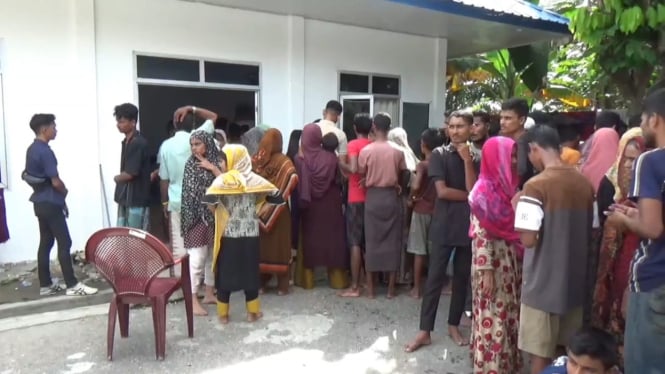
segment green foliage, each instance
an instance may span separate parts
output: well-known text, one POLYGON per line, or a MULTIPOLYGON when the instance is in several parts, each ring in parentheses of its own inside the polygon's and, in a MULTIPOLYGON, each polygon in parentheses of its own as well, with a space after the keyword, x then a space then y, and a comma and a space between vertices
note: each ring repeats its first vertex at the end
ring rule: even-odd
POLYGON ((581 7, 568 10, 567 14, 571 20, 571 29, 576 40, 584 44, 586 56, 591 58, 593 63, 591 68, 598 71, 598 79, 607 81, 607 90, 620 92, 625 98, 628 105, 634 109, 639 107, 639 104, 647 89, 656 79, 655 73, 662 71, 662 62, 665 57, 665 5, 663 1, 649 0, 604 0, 592 2, 588 7, 581 7))

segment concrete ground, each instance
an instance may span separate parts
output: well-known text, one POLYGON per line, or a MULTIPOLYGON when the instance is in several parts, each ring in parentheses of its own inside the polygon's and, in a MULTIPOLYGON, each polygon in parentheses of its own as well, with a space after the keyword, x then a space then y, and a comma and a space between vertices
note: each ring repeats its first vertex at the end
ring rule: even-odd
MULTIPOLYGON (((468 347, 458 347, 445 335, 448 298, 442 296, 433 345, 411 354, 404 353, 403 347, 417 332, 420 303, 406 296, 406 289, 396 300, 388 300, 381 294, 376 300, 338 298, 332 290, 323 288, 307 291, 295 288, 293 294, 282 298, 270 293, 261 297, 265 318, 254 324, 244 322, 244 296, 240 293, 234 294, 231 301, 231 324, 221 326, 214 317, 195 318, 195 338, 187 339, 184 305, 180 303, 169 305, 167 312, 167 358, 161 362, 155 360, 153 327, 149 309, 135 309, 130 312, 130 337, 122 340, 116 330, 114 362, 106 360, 106 333, 108 304, 0 320, 1 361, 0 374, 37 373, 192 373, 200 374, 233 373, 342 373, 346 374, 363 373, 379 374, 384 373, 470 373, 468 347)), ((214 315, 214 306, 208 306, 209 312, 214 315)))

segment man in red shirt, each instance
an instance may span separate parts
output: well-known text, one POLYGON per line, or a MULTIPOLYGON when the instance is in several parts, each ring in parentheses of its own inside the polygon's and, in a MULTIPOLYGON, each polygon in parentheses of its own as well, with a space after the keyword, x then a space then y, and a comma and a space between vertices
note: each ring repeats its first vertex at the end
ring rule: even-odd
POLYGON ((359 113, 355 117, 353 123, 356 139, 348 143, 346 162, 340 162, 340 167, 348 176, 348 201, 346 212, 347 239, 351 252, 351 270, 352 280, 350 288, 340 293, 339 296, 346 297, 360 297, 360 289, 359 282, 362 264, 362 251, 364 248, 364 208, 366 191, 361 182, 362 175, 358 173, 358 157, 361 150, 371 142, 368 137, 372 127, 372 120, 368 114, 359 113))

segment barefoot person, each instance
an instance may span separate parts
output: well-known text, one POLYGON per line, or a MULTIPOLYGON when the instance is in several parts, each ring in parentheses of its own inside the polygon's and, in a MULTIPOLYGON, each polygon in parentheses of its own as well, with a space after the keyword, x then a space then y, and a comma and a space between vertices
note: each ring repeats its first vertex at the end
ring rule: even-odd
MULTIPOLYGON (((292 227, 291 216, 288 205, 279 205, 265 204, 259 212, 261 234, 260 237, 262 282, 265 286, 274 273, 278 281, 278 295, 284 295, 289 292, 290 268, 292 257, 292 227)), ((295 167, 289 157, 282 153, 283 144, 281 131, 275 129, 268 129, 259 144, 259 149, 252 159, 254 172, 263 177, 278 188, 281 196, 286 201, 290 198, 291 194, 298 184, 298 178, 295 167)))
MULTIPOLYGON (((204 276, 205 292, 204 303, 211 304, 215 303, 214 290, 214 278, 212 272, 212 264, 209 252, 209 248, 214 232, 214 216, 202 203, 206 189, 210 186, 214 179, 225 171, 225 163, 216 146, 212 135, 202 130, 192 132, 190 137, 191 149, 192 154, 185 164, 181 200, 181 234, 184 240, 184 247, 190 257, 190 275, 193 295, 197 294, 200 279, 204 276)), ((193 311, 195 315, 204 316, 208 313, 199 302, 198 297, 193 297, 193 311)))
POLYGON ((226 157, 228 171, 215 178, 211 186, 206 192, 206 202, 214 208, 215 224, 213 263, 215 274, 215 286, 217 290, 217 311, 220 322, 224 324, 229 322, 229 299, 233 291, 244 290, 246 302, 247 320, 253 322, 261 318, 259 296, 260 282, 259 265, 260 257, 259 218, 257 214, 257 203, 262 204, 269 203, 264 198, 265 194, 275 195, 270 199, 270 203, 283 203, 278 190, 274 185, 252 171, 251 159, 246 148, 237 144, 227 144, 223 150, 226 157))
POLYGON ((359 297, 361 293, 359 282, 360 282, 362 263, 362 252, 365 246, 364 229, 364 211, 366 195, 365 187, 361 183, 362 175, 358 173, 358 157, 360 153, 365 147, 371 143, 368 137, 372 127, 372 118, 367 114, 361 113, 356 115, 353 121, 354 130, 357 138, 348 143, 347 162, 340 162, 340 167, 344 172, 348 174, 348 202, 346 208, 346 219, 347 237, 351 253, 351 287, 339 294, 343 297, 359 297))
POLYGON ((476 181, 478 166, 471 155, 471 151, 467 144, 470 136, 473 119, 471 113, 455 112, 450 115, 447 127, 451 143, 447 146, 437 148, 430 157, 428 168, 429 178, 434 180, 437 198, 430 230, 432 245, 429 257, 429 268, 421 307, 420 330, 415 339, 405 347, 407 352, 413 352, 422 346, 431 344, 431 331, 433 331, 440 298, 446 277, 446 271, 452 251, 456 251, 453 262, 454 272, 452 282, 452 295, 449 309, 448 330, 451 339, 460 346, 468 343, 459 330, 460 321, 464 311, 471 266, 471 241, 469 237, 469 223, 470 210, 468 200, 468 194, 476 181))
POLYGON ((373 118, 373 128, 375 136, 375 141, 364 148, 360 153, 358 162, 359 172, 365 176, 365 184, 367 188, 364 219, 365 223, 366 249, 367 293, 369 298, 374 298, 374 273, 389 272, 389 281, 387 297, 391 299, 396 295, 395 286, 397 274, 400 266, 402 246, 403 211, 400 196, 400 180, 406 169, 406 165, 403 153, 389 145, 387 141, 391 123, 390 116, 380 113, 373 118))
POLYGON ((422 287, 422 276, 430 246, 429 231, 436 198, 436 193, 434 182, 428 178, 427 170, 430 158, 433 150, 443 145, 444 140, 438 129, 426 129, 421 136, 421 151, 425 158, 417 164, 415 176, 411 185, 411 191, 410 200, 413 205, 413 211, 408 238, 407 252, 414 255, 413 278, 413 288, 410 293, 411 297, 418 299, 421 297, 422 287))

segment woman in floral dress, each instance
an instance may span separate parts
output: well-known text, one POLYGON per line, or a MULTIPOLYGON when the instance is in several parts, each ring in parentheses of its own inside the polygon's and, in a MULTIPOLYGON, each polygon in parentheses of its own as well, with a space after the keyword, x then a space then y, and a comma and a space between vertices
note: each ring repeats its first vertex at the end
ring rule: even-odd
POLYGON ((473 318, 471 341, 471 352, 474 374, 482 374, 519 373, 522 366, 521 354, 517 347, 520 300, 521 268, 521 258, 523 251, 519 239, 519 234, 514 231, 514 209, 511 201, 517 190, 518 180, 516 165, 516 143, 511 139, 504 137, 489 138, 482 149, 481 168, 478 180, 470 194, 471 220, 470 234, 473 239, 472 284, 473 318))

